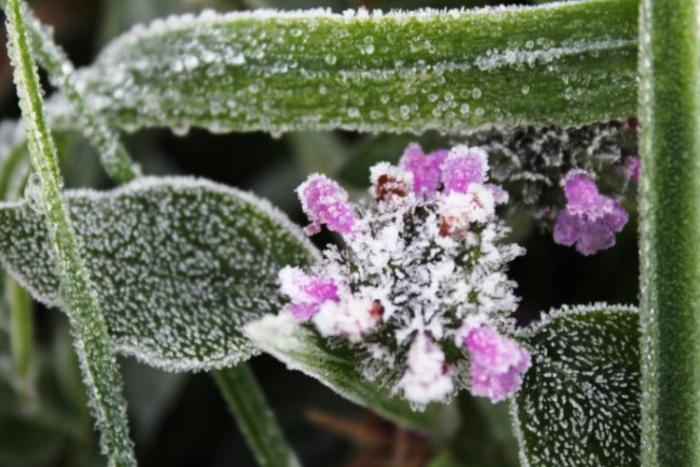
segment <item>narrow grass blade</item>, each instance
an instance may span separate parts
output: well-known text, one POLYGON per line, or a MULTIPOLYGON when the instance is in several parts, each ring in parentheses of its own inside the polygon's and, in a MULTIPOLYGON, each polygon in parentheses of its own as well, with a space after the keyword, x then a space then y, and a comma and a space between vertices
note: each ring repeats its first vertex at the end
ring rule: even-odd
POLYGON ((299 461, 287 442, 274 414, 267 401, 251 370, 246 363, 232 368, 215 371, 214 376, 218 386, 257 460, 258 464, 262 467, 300 467, 299 461))
POLYGON ((55 265, 61 279, 61 297, 70 313, 70 318, 87 389, 90 394, 105 451, 109 457, 110 465, 122 467, 136 465, 133 450, 133 444, 130 439, 125 402, 121 393, 122 383, 105 321, 89 275, 82 261, 79 247, 70 224, 70 219, 61 196, 62 181, 58 168, 56 149, 47 124, 38 76, 30 44, 30 38, 25 25, 23 8, 20 0, 9 0, 7 11, 8 49, 14 68, 14 75, 23 115, 27 127, 29 148, 33 167, 39 178, 41 198, 38 208, 44 214, 51 244, 55 255, 55 265))

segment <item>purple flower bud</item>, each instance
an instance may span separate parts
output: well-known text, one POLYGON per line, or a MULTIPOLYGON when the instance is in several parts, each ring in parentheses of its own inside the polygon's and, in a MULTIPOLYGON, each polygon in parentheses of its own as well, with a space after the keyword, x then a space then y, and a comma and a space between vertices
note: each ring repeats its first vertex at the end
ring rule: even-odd
POLYGON ((488 326, 471 327, 464 338, 463 343, 470 353, 470 373, 471 391, 475 396, 487 397, 494 403, 507 399, 517 392, 522 384, 523 376, 531 365, 531 358, 529 352, 514 340, 500 334, 488 326))
POLYGON ((598 188, 590 177, 581 171, 571 171, 566 179, 564 191, 567 199, 567 206, 559 213, 554 227, 553 238, 556 243, 567 246, 576 245, 576 249, 582 254, 589 255, 611 247, 615 244, 615 234, 623 228, 628 220, 628 215, 620 203, 611 198, 599 193, 598 188))
POLYGON ((637 182, 639 181, 641 166, 641 158, 638 156, 632 155, 624 157, 623 163, 625 174, 630 181, 637 182))
POLYGON ((339 284, 333 279, 328 277, 316 276, 309 276, 300 269, 296 267, 291 267, 287 266, 282 269, 279 274, 280 288, 281 292, 289 297, 291 301, 286 308, 298 322, 303 322, 307 320, 318 312, 322 304, 328 301, 338 302, 339 298, 339 284))
POLYGON ((308 177, 306 181, 297 188, 297 192, 302 205, 302 209, 312 222, 305 228, 306 235, 313 235, 319 232, 322 224, 326 224, 328 229, 343 234, 351 234, 356 220, 356 215, 352 205, 348 201, 348 194, 336 182, 321 174, 313 174, 308 177))
POLYGON ((486 179, 488 168, 488 156, 483 150, 479 148, 461 145, 453 148, 449 153, 442 166, 442 181, 444 185, 443 191, 447 195, 453 192, 462 193, 466 193, 471 183, 483 183, 486 179))
POLYGON ((413 175, 413 189, 416 195, 431 195, 436 192, 440 183, 441 171, 441 167, 448 153, 445 149, 438 150, 426 155, 420 145, 416 144, 410 144, 406 149, 399 163, 399 167, 405 170, 410 171, 413 175))

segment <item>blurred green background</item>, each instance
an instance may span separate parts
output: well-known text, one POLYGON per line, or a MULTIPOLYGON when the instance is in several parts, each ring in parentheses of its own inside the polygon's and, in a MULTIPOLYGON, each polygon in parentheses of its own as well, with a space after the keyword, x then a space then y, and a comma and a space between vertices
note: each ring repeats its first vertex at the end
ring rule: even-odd
MULTIPOLYGON (((330 134, 292 134, 276 139, 266 134, 212 135, 195 129, 184 137, 176 137, 168 130, 148 130, 124 137, 132 154, 149 174, 191 174, 253 191, 286 210, 296 222, 304 223, 293 190, 311 170, 338 175, 360 195, 370 161, 379 157, 397 160, 407 140, 420 140, 429 147, 442 143, 436 134, 419 137, 361 135, 341 132, 330 134)), ((36 340, 35 379, 18 382, 12 375, 12 363, 7 355, 7 313, 0 311, 0 466, 103 466, 71 346, 64 314, 35 307, 36 340)), ((318 383, 263 355, 251 363, 292 445, 306 466, 398 467, 427 465, 441 453, 420 435, 400 430, 346 401, 318 383)), ((253 459, 211 378, 204 374, 169 374, 147 368, 131 359, 121 359, 138 458, 141 466, 254 466, 253 459)), ((514 224, 514 238, 527 248, 528 255, 515 261, 511 270, 523 300, 517 318, 524 325, 543 312, 560 305, 607 301, 613 303, 637 303, 636 219, 634 215, 613 249, 586 258, 569 249, 554 245, 549 234, 541 232, 526 218, 514 224)), ((292 9, 325 6, 339 10, 362 6, 370 8, 471 7, 503 2, 428 0, 45 0, 29 2, 42 20, 55 28, 56 38, 76 65, 88 65, 105 43, 134 24, 169 14, 212 8, 224 11, 264 7, 292 9)), ((503 406, 494 411, 486 405, 465 397, 459 403, 466 420, 454 449, 461 461, 439 457, 434 465, 505 466, 517 465, 503 406)), ((77 134, 61 145, 68 186, 110 187, 91 147, 77 134)), ((0 55, 0 111, 4 118, 15 119, 19 114, 4 49, 0 55)))

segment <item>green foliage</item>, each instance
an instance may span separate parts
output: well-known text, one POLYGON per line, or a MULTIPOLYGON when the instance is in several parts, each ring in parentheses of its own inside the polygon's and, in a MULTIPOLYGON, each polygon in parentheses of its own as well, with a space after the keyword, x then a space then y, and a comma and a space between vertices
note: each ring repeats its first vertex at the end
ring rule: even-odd
POLYGON ((135 465, 132 442, 130 438, 125 402, 121 393, 122 382, 112 350, 110 338, 91 279, 82 260, 69 217, 61 198, 62 180, 59 170, 56 148, 47 124, 38 75, 24 19, 23 5, 20 0, 8 0, 7 8, 8 50, 14 69, 14 77, 28 136, 28 145, 33 167, 37 174, 39 187, 35 187, 40 197, 36 207, 41 213, 40 222, 47 230, 47 245, 53 255, 49 262, 56 269, 60 282, 60 298, 71 317, 78 355, 102 437, 102 442, 111 466, 128 466, 135 465))
POLYGON ((629 116, 635 112, 636 34, 636 0, 592 0, 555 6, 458 12, 344 16, 321 13, 262 13, 217 15, 211 11, 198 17, 174 18, 137 29, 118 38, 105 49, 96 63, 82 74, 83 84, 95 107, 127 129, 164 126, 183 132, 193 125, 219 132, 262 130, 277 133, 293 130, 339 128, 378 132, 426 131, 459 132, 480 125, 536 123, 580 124, 629 116))
POLYGON ((457 423, 457 416, 449 406, 444 407, 438 404, 432 405, 422 412, 414 411, 405 400, 390 395, 388 390, 376 382, 369 381, 361 374, 356 357, 346 349, 331 346, 328 341, 312 331, 299 325, 289 316, 270 316, 248 324, 244 331, 256 346, 280 360, 291 369, 296 369, 318 380, 344 397, 358 404, 369 408, 400 425, 417 429, 445 440, 453 433, 457 423))
POLYGON ((697 205, 700 198, 700 34, 700 3, 696 0, 643 0, 640 33, 640 108, 643 166, 640 194, 641 303, 643 371, 643 416, 642 459, 645 466, 671 467, 700 464, 700 380, 698 373, 700 362, 700 212, 697 205))
POLYGON ((263 467, 297 467, 301 465, 294 452, 290 450, 275 417, 264 396, 250 368, 246 364, 228 369, 216 371, 214 375, 218 385, 237 421, 240 428, 244 433, 259 465, 263 467))
MULTIPOLYGON (((116 349, 157 367, 174 371, 223 368, 248 358, 256 352, 241 333, 241 327, 248 321, 278 310, 281 304, 276 282, 278 269, 288 264, 308 265, 316 259, 316 252, 297 227, 292 225, 283 214, 250 194, 202 180, 183 178, 150 178, 146 177, 108 193, 81 190, 65 194, 74 228, 84 247, 84 261, 96 285, 116 349)), ((30 202, 0 204, 0 257, 6 268, 42 302, 54 306, 63 306, 60 297, 60 280, 55 274, 45 224, 30 202)))
POLYGON ((532 349, 533 365, 526 375, 523 386, 513 401, 512 412, 521 450, 522 465, 534 467, 573 465, 583 467, 613 467, 638 465, 640 445, 640 386, 639 318, 636 311, 630 308, 617 306, 595 305, 552 312, 540 322, 521 333, 521 338, 532 349))

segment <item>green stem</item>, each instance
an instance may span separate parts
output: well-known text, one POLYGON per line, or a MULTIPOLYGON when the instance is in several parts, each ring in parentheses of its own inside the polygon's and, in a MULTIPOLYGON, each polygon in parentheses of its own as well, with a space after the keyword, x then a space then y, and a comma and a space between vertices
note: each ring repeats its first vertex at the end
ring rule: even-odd
POLYGON ((700 140, 700 35, 698 31, 700 0, 643 0, 640 21, 640 70, 641 74, 640 111, 642 134, 643 174, 640 193, 641 235, 641 309, 643 370, 642 381, 642 461, 645 466, 680 467, 700 465, 700 308, 700 140))
POLYGON ((105 320, 87 269, 81 258, 79 246, 70 223, 69 213, 61 197, 62 182, 58 167, 56 148, 47 125, 37 71, 24 21, 23 10, 20 0, 8 0, 7 17, 8 49, 14 68, 14 75, 27 130, 32 165, 39 178, 42 197, 41 208, 46 218, 50 241, 54 252, 57 272, 61 280, 61 297, 68 312, 86 385, 90 394, 98 425, 102 433, 102 442, 111 466, 131 466, 136 464, 129 433, 126 405, 121 392, 122 382, 105 320))
POLYGON ((213 374, 216 381, 250 446, 258 463, 263 467, 288 467, 300 465, 294 453, 288 445, 273 413, 265 399, 264 395, 248 365, 243 364, 233 368, 217 371, 213 374))
MULTIPOLYGON (((140 171, 122 143, 117 132, 112 129, 106 120, 89 106, 84 96, 79 92, 74 73, 74 68, 64 52, 53 40, 51 32, 47 30, 33 14, 30 9, 25 7, 24 11, 25 19, 25 26, 30 37, 33 50, 39 63, 47 70, 51 82, 63 92, 74 108, 84 134, 97 149, 104 169, 112 179, 120 183, 126 183, 137 177, 140 171)), ((0 7, 7 10, 8 0, 0 0, 0 7)))

